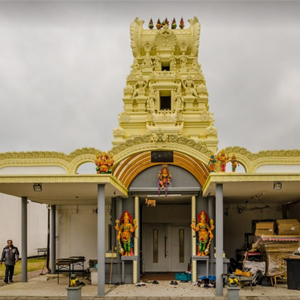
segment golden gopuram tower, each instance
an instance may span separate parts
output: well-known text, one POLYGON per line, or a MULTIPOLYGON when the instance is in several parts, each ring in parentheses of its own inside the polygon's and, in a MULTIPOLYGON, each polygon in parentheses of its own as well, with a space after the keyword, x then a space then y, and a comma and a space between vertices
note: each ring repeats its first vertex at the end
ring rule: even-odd
POLYGON ((124 111, 119 114, 119 126, 113 130, 114 139, 112 143, 116 146, 128 139, 146 134, 154 138, 158 136, 168 138, 173 135, 183 136, 200 142, 213 152, 217 152, 218 139, 217 130, 214 126, 213 113, 209 112, 208 95, 205 79, 198 61, 200 26, 199 20, 195 17, 187 21, 191 24, 187 29, 183 28, 183 19, 180 28, 174 29, 174 25, 163 22, 160 29, 143 29, 144 21, 137 18, 130 25, 131 46, 134 59, 131 68, 131 72, 127 77, 123 100, 124 104, 124 111))

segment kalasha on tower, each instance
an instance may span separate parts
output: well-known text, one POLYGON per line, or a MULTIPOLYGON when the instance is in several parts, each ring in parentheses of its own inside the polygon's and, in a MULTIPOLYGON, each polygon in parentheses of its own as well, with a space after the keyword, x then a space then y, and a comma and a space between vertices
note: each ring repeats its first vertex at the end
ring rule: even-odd
POLYGON ((167 19, 163 22, 158 21, 155 27, 150 19, 148 29, 143 28, 144 21, 137 18, 131 23, 130 30, 132 52, 134 57, 130 73, 127 77, 123 100, 124 104, 124 111, 119 114, 119 126, 113 130, 114 139, 112 143, 116 146, 130 138, 143 135, 148 135, 154 139, 158 136, 162 137, 166 140, 174 135, 186 137, 202 143, 212 152, 216 152, 218 143, 217 130, 214 126, 213 114, 209 111, 208 96, 205 79, 198 61, 200 26, 199 20, 195 17, 187 21, 191 24, 186 29, 182 18, 178 27, 174 17, 171 25, 167 19))

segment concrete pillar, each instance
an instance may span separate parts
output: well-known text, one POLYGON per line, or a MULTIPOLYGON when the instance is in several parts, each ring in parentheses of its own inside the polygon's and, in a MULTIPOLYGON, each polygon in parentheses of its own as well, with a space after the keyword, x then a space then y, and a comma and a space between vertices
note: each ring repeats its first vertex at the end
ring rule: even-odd
POLYGON ((196 209, 197 209, 196 213, 197 217, 198 215, 201 211, 205 211, 207 214, 208 210, 208 201, 207 197, 204 197, 198 196, 196 200, 196 209))
MULTIPOLYGON (((211 197, 211 195, 208 199, 208 214, 209 218, 214 220, 215 223, 215 197, 211 197)), ((214 269, 214 265, 212 261, 214 258, 214 251, 215 243, 215 239, 216 238, 212 239, 210 249, 210 255, 209 253, 210 259, 210 263, 209 272, 210 274, 214 274, 215 273, 214 269)), ((213 231, 214 237, 215 235, 213 231)))
POLYGON ((105 185, 103 184, 98 184, 98 206, 97 235, 97 239, 98 267, 98 295, 100 296, 104 296, 105 292, 105 185))
POLYGON ((138 257, 136 261, 135 259, 133 262, 133 282, 134 284, 138 282, 140 278, 139 273, 139 244, 140 246, 139 239, 140 224, 139 219, 140 219, 139 214, 139 197, 135 195, 134 202, 135 200, 134 204, 135 210, 134 208, 135 213, 135 217, 137 224, 137 228, 135 232, 134 245, 134 255, 138 257))
MULTIPOLYGON (((196 196, 192 196, 191 201, 191 214, 192 222, 194 219, 196 223, 197 222, 196 219, 197 218, 196 213, 196 196)), ((192 243, 192 257, 196 255, 196 233, 191 227, 191 233, 192 239, 191 237, 192 243)), ((197 261, 192 259, 192 282, 196 282, 197 280, 197 261)))
MULTIPOLYGON (((120 219, 122 215, 122 199, 121 197, 117 197, 116 200, 116 219, 120 220, 120 219)), ((121 276, 121 256, 119 252, 119 245, 117 242, 117 262, 118 260, 117 267, 117 274, 121 276)), ((115 224, 112 225, 115 226, 115 224)))
POLYGON ((112 198, 111 203, 111 240, 112 238, 111 243, 113 248, 114 246, 114 252, 115 254, 116 240, 116 231, 114 227, 115 227, 116 213, 116 198, 112 198))
POLYGON ((216 237, 216 295, 218 296, 222 296, 223 294, 223 275, 222 277, 223 271, 223 184, 216 184, 216 231, 215 229, 216 237))
POLYGON ((51 209, 50 214, 51 218, 50 223, 50 264, 51 274, 55 274, 56 272, 56 205, 51 205, 51 209))
POLYGON ((22 197, 21 200, 21 250, 21 281, 23 282, 27 282, 27 233, 27 197, 22 197))

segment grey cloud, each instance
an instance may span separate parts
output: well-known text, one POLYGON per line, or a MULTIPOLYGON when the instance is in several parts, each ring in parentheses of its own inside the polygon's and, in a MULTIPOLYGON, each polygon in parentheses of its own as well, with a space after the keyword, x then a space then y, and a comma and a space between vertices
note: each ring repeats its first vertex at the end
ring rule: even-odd
POLYGON ((300 141, 296 139, 300 121, 297 114, 300 108, 298 92, 300 73, 300 40, 299 3, 295 2, 181 2, 156 1, 144 2, 129 1, 69 2, 0 2, 0 42, 1 46, 0 67, 0 151, 54 150, 67 152, 86 146, 107 150, 111 148, 112 130, 118 125, 118 113, 123 110, 122 95, 128 73, 133 59, 130 47, 129 24, 137 17, 145 20, 145 28, 150 19, 179 17, 191 18, 195 15, 200 19, 201 27, 199 61, 206 79, 209 93, 210 109, 214 113, 219 134, 220 148, 237 145, 256 151, 267 149, 300 148, 300 141))

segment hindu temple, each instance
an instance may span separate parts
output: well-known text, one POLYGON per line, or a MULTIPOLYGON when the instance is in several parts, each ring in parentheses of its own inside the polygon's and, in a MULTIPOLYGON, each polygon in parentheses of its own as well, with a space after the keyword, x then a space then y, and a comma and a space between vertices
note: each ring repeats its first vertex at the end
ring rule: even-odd
MULTIPOLYGON (((245 252, 257 245, 257 256, 264 257, 268 268, 266 272, 271 276, 287 272, 283 260, 291 255, 300 246, 299 213, 300 177, 300 150, 274 150, 252 153, 245 148, 234 146, 218 150, 218 137, 213 114, 209 108, 209 95, 199 59, 200 23, 196 17, 178 22, 173 18, 155 22, 151 19, 147 25, 137 17, 130 25, 132 61, 126 80, 123 99, 124 109, 118 116, 118 126, 113 129, 112 149, 82 148, 68 154, 57 152, 14 152, 0 153, 0 192, 21 198, 22 215, 27 216, 27 200, 51 205, 51 238, 50 261, 53 274, 63 265, 62 258, 76 257, 92 269, 94 283, 98 285, 98 295, 104 295, 105 283, 138 283, 145 275, 153 273, 189 273, 191 282, 196 282, 201 277, 213 274, 216 279, 216 295, 223 295, 223 274, 228 272, 231 257, 239 263, 245 259, 245 252), (295 220, 287 234, 276 232, 276 220, 295 220), (95 163, 95 172, 88 174, 77 173, 80 166, 90 162, 95 163), (255 224, 267 222, 271 224, 260 227, 255 224), (272 244, 272 255, 269 250, 272 244)), ((25 217, 22 221, 22 256, 26 258, 27 233, 25 217)), ((22 273, 22 281, 27 281, 25 258, 22 273)))

